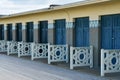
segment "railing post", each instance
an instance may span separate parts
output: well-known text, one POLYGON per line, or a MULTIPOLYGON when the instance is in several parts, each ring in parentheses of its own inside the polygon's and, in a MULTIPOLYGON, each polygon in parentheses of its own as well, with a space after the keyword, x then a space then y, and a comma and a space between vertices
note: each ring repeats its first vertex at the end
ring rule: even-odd
POLYGON ((101 76, 104 76, 104 49, 101 49, 101 76))
POLYGON ((66 46, 66 55, 67 53, 66 58, 66 63, 70 62, 69 61, 68 54, 68 48, 69 50, 67 43, 66 46))
POLYGON ((90 68, 93 68, 93 46, 90 46, 90 57, 91 55, 90 64, 90 68))
POLYGON ((19 42, 18 45, 18 56, 20 59, 20 48, 23 47, 19 45, 21 44, 22 46, 22 42, 19 42))
POLYGON ((9 40, 7 43, 7 55, 9 55, 9 40))
POLYGON ((31 43, 31 49, 32 47, 31 52, 31 59, 33 62, 34 58, 34 53, 33 55, 34 51, 34 47, 35 43, 33 43, 35 42, 31 43))
POLYGON ((73 54, 72 56, 73 52, 73 47, 71 45, 70 50, 70 69, 73 69, 73 54))
POLYGON ((50 44, 48 44, 48 64, 52 63, 50 61, 50 44))

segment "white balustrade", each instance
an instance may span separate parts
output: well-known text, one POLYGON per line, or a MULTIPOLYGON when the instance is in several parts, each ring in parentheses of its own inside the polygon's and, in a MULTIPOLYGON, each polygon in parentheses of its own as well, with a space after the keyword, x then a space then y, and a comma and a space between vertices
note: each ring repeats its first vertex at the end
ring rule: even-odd
POLYGON ((49 45, 48 48, 48 64, 50 64, 52 62, 57 62, 66 61, 67 64, 68 62, 68 45, 49 45))
POLYGON ((70 69, 73 69, 75 67, 86 66, 90 66, 91 69, 93 66, 93 47, 91 46, 89 47, 70 47, 70 69))
POLYGON ((7 55, 14 54, 18 54, 18 42, 12 41, 8 41, 7 44, 8 48, 7 46, 7 55))
POLYGON ((25 56, 31 56, 31 50, 32 52, 31 44, 33 43, 22 42, 18 42, 18 57, 25 56))
POLYGON ((3 40, 1 40, 0 43, 0 52, 7 52, 7 41, 3 40))
POLYGON ((34 43, 32 43, 32 49, 31 60, 37 59, 40 58, 48 58, 48 44, 34 43))
POLYGON ((101 52, 101 76, 104 76, 106 72, 107 73, 120 72, 120 50, 106 50, 102 49, 101 52))

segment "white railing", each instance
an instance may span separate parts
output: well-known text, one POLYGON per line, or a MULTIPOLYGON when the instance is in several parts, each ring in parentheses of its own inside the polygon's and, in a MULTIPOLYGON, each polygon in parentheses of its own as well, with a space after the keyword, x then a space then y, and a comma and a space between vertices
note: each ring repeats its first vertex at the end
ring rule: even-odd
POLYGON ((107 73, 120 72, 120 50, 106 50, 102 49, 101 52, 101 76, 104 76, 106 72, 107 73))
POLYGON ((25 56, 31 56, 31 48, 32 50, 31 45, 33 43, 22 42, 18 42, 18 57, 25 56))
POLYGON ((70 69, 73 69, 75 67, 86 66, 90 66, 91 69, 93 66, 93 47, 91 46, 89 47, 70 47, 70 69))
POLYGON ((50 64, 52 62, 57 62, 66 61, 67 64, 68 62, 68 45, 49 45, 48 48, 48 64, 50 64))
POLYGON ((31 60, 32 60, 40 58, 48 58, 48 44, 43 44, 39 43, 41 44, 37 43, 32 43, 32 49, 31 60))
POLYGON ((1 40, 0 43, 0 52, 7 52, 7 41, 3 40, 1 40))
POLYGON ((7 46, 7 55, 14 54, 18 54, 18 42, 12 41, 8 41, 7 44, 8 48, 7 46))

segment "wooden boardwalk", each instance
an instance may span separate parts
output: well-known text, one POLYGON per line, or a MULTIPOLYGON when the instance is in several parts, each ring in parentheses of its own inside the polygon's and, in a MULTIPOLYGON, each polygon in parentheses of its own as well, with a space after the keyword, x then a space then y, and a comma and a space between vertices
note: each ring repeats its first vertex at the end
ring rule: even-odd
MULTIPOLYGON (((48 66, 47 61, 43 60, 42 61, 40 60, 32 61, 31 62, 30 57, 19 58, 16 56, 8 56, 5 54, 0 54, 0 80, 112 80, 115 78, 113 77, 100 77, 98 72, 91 70, 90 69, 86 70, 84 68, 80 70, 82 71, 76 70, 78 71, 74 70, 69 70, 69 66, 67 65, 63 66, 59 64, 58 66, 57 64, 49 65, 48 66)), ((119 78, 117 79, 119 80, 119 78)))

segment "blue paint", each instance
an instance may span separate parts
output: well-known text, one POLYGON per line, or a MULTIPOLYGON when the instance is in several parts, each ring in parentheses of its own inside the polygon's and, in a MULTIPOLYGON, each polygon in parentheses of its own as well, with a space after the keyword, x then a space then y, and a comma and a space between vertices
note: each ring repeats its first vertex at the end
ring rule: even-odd
POLYGON ((7 41, 12 41, 12 35, 13 37, 12 30, 12 24, 7 24, 7 41))
POLYGON ((0 24, 0 40, 4 40, 4 25, 2 24, 0 24))
POLYGON ((113 65, 115 65, 117 61, 115 57, 114 58, 113 57, 111 61, 113 65))
POLYGON ((55 27, 54 32, 54 36, 55 34, 54 38, 55 36, 55 44, 58 45, 65 45, 66 43, 66 23, 65 19, 60 19, 62 20, 55 20, 54 29, 55 27))
POLYGON ((120 14, 118 15, 114 15, 113 18, 113 24, 114 22, 113 27, 113 39, 114 37, 113 42, 113 48, 116 49, 120 49, 120 14))
POLYGON ((57 51, 56 54, 58 57, 60 55, 60 51, 57 51))
POLYGON ((120 15, 109 15, 105 16, 102 16, 101 19, 101 48, 106 49, 120 49, 120 43, 119 45, 120 37, 120 15))
POLYGON ((33 22, 28 22, 26 26, 26 42, 33 42, 34 37, 33 34, 34 34, 33 31, 34 33, 33 28, 33 22))
POLYGON ((101 39, 102 37, 102 48, 105 49, 112 49, 112 20, 111 16, 103 16, 105 17, 101 17, 101 24, 102 28, 101 26, 102 34, 100 35, 102 35, 101 39))
POLYGON ((16 41, 22 41, 22 23, 17 23, 16 26, 16 41))
POLYGON ((80 58, 81 60, 84 59, 84 54, 80 54, 80 58))
POLYGON ((89 46, 89 18, 87 17, 83 17, 85 18, 77 18, 76 17, 75 22, 74 26, 75 24, 74 31, 74 42, 75 40, 74 45, 76 47, 85 47, 89 46))
POLYGON ((39 31, 38 39, 39 37, 39 42, 42 43, 48 43, 48 21, 40 21, 39 26, 39 30, 38 33, 39 31))

